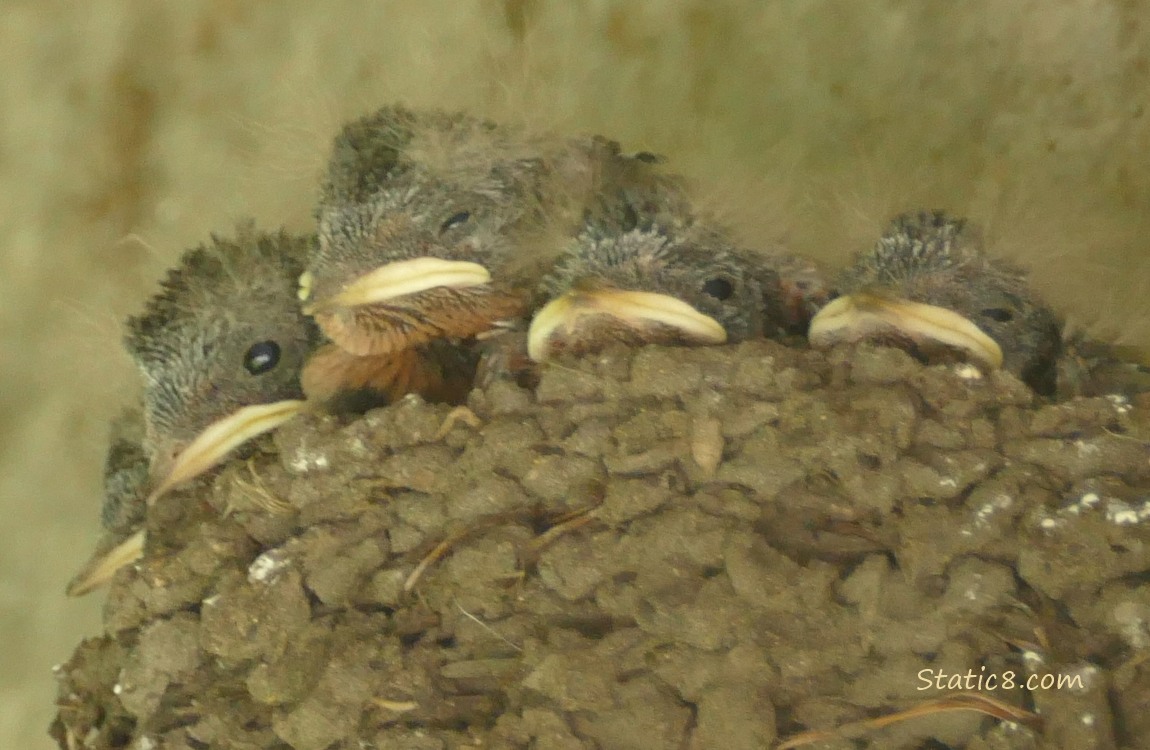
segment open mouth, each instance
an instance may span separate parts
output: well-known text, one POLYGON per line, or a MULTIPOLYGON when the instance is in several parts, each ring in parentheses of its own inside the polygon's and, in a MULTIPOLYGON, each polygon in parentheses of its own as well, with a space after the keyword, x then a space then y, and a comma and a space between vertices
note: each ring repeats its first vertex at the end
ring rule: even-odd
POLYGON ((828 348, 839 343, 865 340, 880 341, 906 341, 920 353, 942 352, 955 353, 988 369, 997 369, 1002 366, 1003 354, 999 344, 964 316, 946 308, 870 293, 861 292, 837 298, 828 304, 811 320, 808 337, 811 345, 817 348, 828 348))
MULTIPOLYGON (((310 315, 342 307, 353 307, 376 304, 419 293, 438 287, 457 289, 489 284, 491 280, 490 272, 480 264, 466 261, 456 261, 427 257, 421 257, 387 264, 357 278, 332 297, 303 307, 304 313, 310 315)), ((304 300, 310 297, 313 280, 311 273, 301 275, 299 297, 304 300)))
POLYGON ((570 292, 549 302, 534 316, 528 332, 528 354, 534 361, 544 361, 551 355, 555 342, 577 335, 581 329, 598 319, 609 318, 637 331, 662 329, 672 331, 678 339, 695 344, 721 344, 727 341, 727 332, 718 322, 679 299, 656 293, 607 289, 603 290, 570 292))
MULTIPOLYGON (((252 439, 281 425, 301 412, 307 402, 300 400, 286 400, 272 403, 243 407, 211 424, 169 461, 161 461, 152 468, 158 481, 146 499, 146 504, 150 506, 162 495, 180 484, 196 477, 212 468, 236 448, 252 439)), ((142 557, 147 533, 141 528, 107 552, 93 559, 71 580, 65 592, 70 596, 81 596, 106 584, 118 570, 142 557)))

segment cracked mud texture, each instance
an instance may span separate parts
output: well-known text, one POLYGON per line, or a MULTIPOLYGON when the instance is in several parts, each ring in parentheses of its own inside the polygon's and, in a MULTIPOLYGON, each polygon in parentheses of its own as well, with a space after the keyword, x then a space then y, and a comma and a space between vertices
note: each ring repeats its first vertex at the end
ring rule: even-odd
POLYGON ((500 380, 470 395, 478 428, 459 419, 439 438, 449 408, 409 399, 352 421, 303 417, 258 444, 255 454, 162 499, 149 516, 147 556, 113 581, 105 609, 106 635, 85 641, 58 673, 60 709, 52 732, 62 746, 196 748, 536 748, 540 750, 765 748, 790 735, 881 715, 950 692, 923 686, 919 672, 1080 675, 1080 689, 983 691, 1002 701, 1040 712, 1044 723, 1034 730, 968 711, 933 714, 812 748, 1137 748, 1150 738, 1150 590, 1143 584, 1150 567, 1150 402, 1101 397, 1050 405, 1008 375, 920 365, 898 350, 863 347, 822 353, 754 341, 729 348, 617 350, 548 367, 534 393, 500 380), (444 540, 437 557, 412 580, 417 567, 444 540))

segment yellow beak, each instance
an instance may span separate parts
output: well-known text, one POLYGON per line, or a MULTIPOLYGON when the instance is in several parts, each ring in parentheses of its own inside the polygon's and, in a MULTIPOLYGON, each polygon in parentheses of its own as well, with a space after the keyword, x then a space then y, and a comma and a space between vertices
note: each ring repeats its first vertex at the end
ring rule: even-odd
MULTIPOLYGON (((176 456, 168 467, 158 467, 163 475, 146 499, 146 503, 150 506, 164 493, 212 468, 236 448, 248 441, 285 423, 303 410, 306 402, 301 400, 286 400, 278 402, 244 407, 216 421, 200 432, 194 440, 176 456)), ((139 559, 143 553, 146 534, 142 528, 106 553, 95 558, 82 568, 69 584, 65 592, 70 596, 81 596, 106 584, 119 569, 139 559)))
POLYGON ((835 299, 824 307, 811 321, 808 337, 811 345, 817 348, 827 348, 839 342, 889 334, 895 334, 919 344, 928 344, 958 351, 973 361, 989 369, 1002 367, 1003 353, 999 344, 967 318, 949 309, 902 299, 861 292, 835 299))
POLYGON ((551 301, 534 316, 528 332, 528 354, 534 361, 545 361, 549 355, 551 342, 555 336, 574 333, 585 320, 595 317, 609 316, 636 330, 657 326, 672 328, 690 342, 701 344, 721 344, 727 341, 727 331, 715 320, 677 298, 657 293, 604 289, 591 291, 573 291, 551 301))
MULTIPOLYGON (((491 281, 490 272, 480 264, 464 261, 455 261, 429 257, 421 257, 387 264, 357 278, 337 294, 327 299, 304 307, 304 313, 310 315, 339 307, 353 307, 380 303, 415 294, 437 287, 462 288, 487 284, 491 281)), ((305 273, 300 280, 299 297, 306 300, 310 294, 313 281, 310 273, 305 273)))
POLYGON ((302 400, 286 400, 267 404, 261 404, 241 408, 209 425, 185 448, 176 457, 147 499, 147 504, 151 505, 162 495, 174 487, 195 477, 212 468, 233 450, 252 439, 281 425, 301 412, 307 402, 302 400))

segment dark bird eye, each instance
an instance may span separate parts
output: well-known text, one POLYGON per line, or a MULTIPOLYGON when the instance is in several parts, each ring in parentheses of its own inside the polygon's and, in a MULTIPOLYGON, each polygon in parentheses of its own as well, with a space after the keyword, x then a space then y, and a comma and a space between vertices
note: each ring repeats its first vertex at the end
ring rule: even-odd
POLYGON ((721 301, 727 299, 732 295, 734 290, 732 285, 728 280, 721 278, 714 278, 706 281, 703 286, 704 293, 721 301))
POLYGON ((1003 308, 991 308, 982 310, 981 314, 986 317, 998 322, 1009 322, 1014 318, 1013 313, 1007 309, 1003 308))
POLYGON ((245 354, 244 366, 251 375, 260 375, 273 369, 279 362, 281 351, 279 345, 274 341, 269 340, 253 344, 245 354))
POLYGON ((462 211, 453 215, 443 222, 439 231, 442 233, 466 223, 470 218, 470 213, 467 211, 462 211))

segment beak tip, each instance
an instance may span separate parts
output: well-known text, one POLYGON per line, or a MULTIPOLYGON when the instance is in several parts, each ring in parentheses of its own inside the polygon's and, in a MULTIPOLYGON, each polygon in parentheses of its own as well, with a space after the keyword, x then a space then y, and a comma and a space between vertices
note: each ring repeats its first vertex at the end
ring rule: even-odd
POLYGON ((87 594, 108 583, 120 569, 142 558, 147 533, 141 529, 120 542, 119 544, 90 561, 66 586, 65 592, 68 597, 79 597, 87 594))
POLYGON ((545 361, 548 355, 548 348, 544 339, 529 336, 527 349, 528 357, 535 362, 541 362, 545 361))
POLYGON ((297 296, 300 302, 306 302, 311 296, 314 280, 314 276, 311 271, 305 271, 300 276, 298 280, 297 296))

